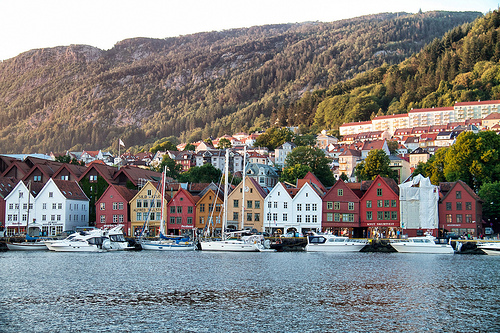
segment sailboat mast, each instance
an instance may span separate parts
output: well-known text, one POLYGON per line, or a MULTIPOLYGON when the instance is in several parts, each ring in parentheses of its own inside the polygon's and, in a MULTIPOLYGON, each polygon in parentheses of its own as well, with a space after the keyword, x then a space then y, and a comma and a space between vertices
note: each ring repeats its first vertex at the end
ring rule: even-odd
POLYGON ((26 235, 28 235, 29 225, 29 215, 30 205, 31 187, 31 180, 29 180, 28 185, 28 196, 27 213, 27 218, 26 231, 26 235))
POLYGON ((164 169, 162 175, 162 184, 161 203, 161 215, 160 232, 160 236, 161 234, 165 235, 165 219, 164 221, 165 212, 164 205, 165 191, 166 183, 165 185, 166 166, 164 166, 164 169))
POLYGON ((224 171, 225 175, 224 182, 224 197, 223 210, 224 208, 222 225, 221 232, 223 236, 224 234, 227 223, 227 210, 228 192, 229 186, 228 182, 229 176, 228 177, 229 169, 229 149, 226 149, 225 165, 225 169, 224 171))
POLYGON ((244 226, 244 222, 245 204, 245 195, 246 189, 245 185, 246 171, 246 146, 244 147, 243 158, 243 171, 242 190, 242 194, 241 213, 241 217, 240 230, 243 230, 244 226))

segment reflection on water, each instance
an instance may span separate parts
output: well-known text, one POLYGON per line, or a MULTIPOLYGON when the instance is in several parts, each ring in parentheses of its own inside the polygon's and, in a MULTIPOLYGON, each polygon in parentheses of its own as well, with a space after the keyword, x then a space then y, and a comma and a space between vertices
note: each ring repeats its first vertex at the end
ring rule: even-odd
POLYGON ((488 256, 404 254, 394 253, 261 253, 142 252, 89 253, 34 253, 8 252, 0 253, 0 279, 3 288, 0 294, 0 332, 145 332, 168 331, 191 332, 410 332, 495 332, 500 331, 500 258, 488 256))

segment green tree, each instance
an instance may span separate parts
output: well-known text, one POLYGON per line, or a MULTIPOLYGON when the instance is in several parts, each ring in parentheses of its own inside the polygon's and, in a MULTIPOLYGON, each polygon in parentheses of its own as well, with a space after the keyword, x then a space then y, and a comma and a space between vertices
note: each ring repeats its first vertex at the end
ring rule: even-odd
POLYGON ((497 181, 492 183, 484 183, 480 188, 478 193, 479 197, 483 200, 482 210, 484 219, 489 220, 493 218, 498 218, 500 215, 500 182, 497 181))
POLYGON ((178 178, 180 182, 203 183, 211 183, 209 182, 219 183, 222 173, 219 169, 215 168, 212 164, 204 164, 203 166, 190 168, 189 170, 181 174, 178 178))
POLYGON ((285 167, 287 168, 298 164, 305 165, 310 167, 313 174, 321 181, 323 185, 327 187, 331 186, 335 183, 335 179, 330 169, 330 160, 326 157, 324 153, 321 149, 314 147, 301 146, 292 150, 287 156, 285 160, 285 167))
POLYGON ((186 145, 184 149, 184 151, 195 151, 196 147, 191 143, 190 143, 186 145))
POLYGON ((60 156, 56 156, 55 159, 56 162, 66 163, 70 163, 71 161, 71 157, 68 155, 58 155, 60 156))
POLYGON ((358 180, 371 180, 375 179, 377 175, 394 179, 398 183, 398 177, 397 172, 389 168, 390 161, 389 157, 383 150, 379 149, 374 149, 369 152, 365 160, 358 164, 355 169, 355 174, 358 180))
POLYGON ((349 178, 343 171, 339 178, 345 182, 349 182, 349 178))
POLYGON ((231 148, 232 146, 232 145, 229 139, 225 138, 221 138, 218 143, 217 148, 218 149, 222 149, 231 148))
POLYGON ((399 146, 399 143, 396 141, 387 141, 387 144, 391 155, 397 155, 397 151, 399 146))
POLYGON ((315 146, 316 144, 316 135, 310 134, 307 134, 303 135, 296 135, 293 139, 293 143, 297 145, 298 146, 315 146))
POLYGON ((176 163, 176 161, 169 157, 166 153, 163 157, 162 161, 158 166, 157 171, 161 172, 166 171, 166 176, 177 180, 182 170, 182 166, 181 165, 176 163))
POLYGON ((287 182, 292 184, 296 184, 297 179, 301 179, 305 177, 305 176, 308 172, 312 172, 312 168, 307 165, 299 164, 298 164, 284 168, 281 174, 280 179, 281 182, 287 182))
POLYGON ((166 151, 168 150, 177 151, 177 147, 171 142, 169 141, 165 141, 165 142, 158 144, 154 146, 150 149, 150 152, 154 154, 159 151, 166 151))
POLYGON ((255 144, 254 142, 254 147, 266 147, 272 150, 284 143, 292 140, 293 134, 288 128, 284 128, 272 127, 267 130, 257 138, 255 144))

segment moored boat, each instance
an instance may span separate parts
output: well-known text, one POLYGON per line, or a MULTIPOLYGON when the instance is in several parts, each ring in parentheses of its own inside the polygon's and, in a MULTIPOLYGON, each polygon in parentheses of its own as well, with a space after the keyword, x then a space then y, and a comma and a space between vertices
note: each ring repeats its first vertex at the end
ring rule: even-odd
POLYGON ((308 243, 306 246, 305 250, 309 252, 358 252, 369 243, 367 239, 351 239, 348 237, 326 234, 324 235, 316 235, 308 236, 308 243))
POLYGON ((489 242, 487 243, 481 243, 477 244, 477 248, 482 250, 482 251, 488 255, 500 255, 500 242, 489 242))
POLYGON ((6 245, 9 250, 18 251, 20 251, 49 250, 43 241, 37 241, 35 242, 6 242, 6 245))
POLYGON ((94 229, 94 230, 78 232, 70 235, 66 238, 62 240, 57 240, 43 241, 49 250, 59 252, 102 252, 106 250, 106 248, 103 248, 104 232, 100 229, 94 229))
POLYGON ((454 250, 452 246, 448 243, 436 243, 436 238, 432 236, 426 235, 428 236, 413 237, 398 239, 391 239, 390 244, 397 252, 406 253, 418 253, 441 254, 454 254, 454 250))

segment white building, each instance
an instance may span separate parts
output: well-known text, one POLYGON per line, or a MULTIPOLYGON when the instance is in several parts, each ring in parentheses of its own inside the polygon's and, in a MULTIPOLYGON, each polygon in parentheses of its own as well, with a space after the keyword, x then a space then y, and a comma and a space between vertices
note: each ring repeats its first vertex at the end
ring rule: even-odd
POLYGON ((321 230, 322 207, 322 201, 321 197, 312 186, 309 182, 305 182, 300 189, 292 188, 286 188, 282 183, 278 183, 265 198, 264 203, 264 217, 265 215, 264 228, 265 231, 271 233, 282 232, 280 233, 295 232, 303 233, 309 231, 317 231, 321 230))
POLYGON ((65 230, 75 230, 76 227, 84 227, 88 226, 89 220, 89 200, 77 182, 50 179, 41 190, 36 197, 35 206, 35 216, 37 223, 40 227, 43 235, 53 236, 65 230))
POLYGON ((30 193, 27 186, 23 181, 19 181, 12 191, 5 197, 5 221, 6 235, 9 236, 20 233, 25 233, 29 221, 30 226, 36 222, 35 198, 38 191, 33 191, 30 193))
POLYGON ((285 160, 287 156, 293 149, 297 147, 294 143, 288 142, 286 142, 281 145, 275 149, 275 163, 277 166, 284 167, 285 165, 285 160))

